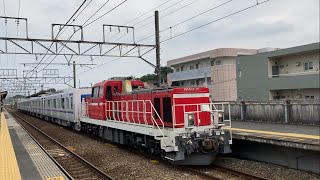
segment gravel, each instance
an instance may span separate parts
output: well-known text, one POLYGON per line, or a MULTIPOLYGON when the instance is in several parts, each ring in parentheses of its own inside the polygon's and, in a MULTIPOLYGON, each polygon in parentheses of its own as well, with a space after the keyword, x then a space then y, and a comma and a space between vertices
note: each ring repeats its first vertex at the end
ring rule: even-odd
POLYGON ((224 167, 250 174, 263 178, 267 179, 282 180, 291 180, 295 179, 304 180, 319 180, 320 178, 319 176, 313 173, 292 169, 280 166, 267 163, 258 162, 234 158, 222 157, 218 156, 214 164, 224 167))

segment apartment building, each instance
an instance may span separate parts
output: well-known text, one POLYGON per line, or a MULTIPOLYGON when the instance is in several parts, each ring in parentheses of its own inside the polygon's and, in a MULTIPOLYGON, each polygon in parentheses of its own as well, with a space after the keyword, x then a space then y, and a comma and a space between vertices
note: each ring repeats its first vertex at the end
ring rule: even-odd
POLYGON ((319 43, 314 43, 301 46, 254 54, 256 55, 244 56, 244 55, 237 57, 237 80, 238 98, 245 100, 264 100, 287 99, 320 99, 320 85, 319 62, 320 52, 319 43))
POLYGON ((257 49, 248 49, 226 48, 220 48, 180 58, 167 61, 167 66, 174 68, 174 73, 168 74, 168 84, 174 86, 208 86, 213 99, 216 101, 233 101, 237 100, 237 94, 236 71, 236 57, 239 55, 249 55, 257 53, 257 49))

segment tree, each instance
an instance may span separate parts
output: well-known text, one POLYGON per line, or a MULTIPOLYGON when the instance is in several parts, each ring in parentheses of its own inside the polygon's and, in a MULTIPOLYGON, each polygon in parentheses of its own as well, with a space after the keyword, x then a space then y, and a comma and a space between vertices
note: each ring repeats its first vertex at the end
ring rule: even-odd
MULTIPOLYGON (((161 78, 162 82, 165 81, 163 82, 167 82, 167 74, 172 73, 173 73, 173 69, 171 67, 163 66, 165 67, 161 67, 161 78)), ((140 78, 137 78, 143 82, 154 81, 152 82, 157 82, 157 75, 155 74, 147 74, 145 75, 140 78)))

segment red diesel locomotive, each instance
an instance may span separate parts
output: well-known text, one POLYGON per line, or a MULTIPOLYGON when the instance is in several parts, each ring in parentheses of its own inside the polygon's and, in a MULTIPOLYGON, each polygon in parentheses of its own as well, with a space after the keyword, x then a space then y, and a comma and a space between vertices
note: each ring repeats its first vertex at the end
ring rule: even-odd
POLYGON ((187 165, 205 165, 212 164, 217 153, 231 153, 230 146, 232 142, 231 131, 227 128, 231 126, 231 120, 225 118, 224 108, 229 104, 219 103, 212 103, 209 94, 209 89, 206 87, 192 87, 145 89, 142 81, 125 78, 113 78, 96 84, 92 88, 92 92, 91 97, 87 97, 81 106, 81 128, 85 131, 95 134, 102 138, 121 144, 127 145, 147 151, 153 154, 158 154, 176 164, 187 165))

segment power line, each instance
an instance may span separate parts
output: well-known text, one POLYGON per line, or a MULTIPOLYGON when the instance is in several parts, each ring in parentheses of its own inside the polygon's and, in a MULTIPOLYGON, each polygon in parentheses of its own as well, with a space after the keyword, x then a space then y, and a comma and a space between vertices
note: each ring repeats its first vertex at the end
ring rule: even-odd
MULTIPOLYGON (((160 19, 164 18, 181 10, 193 4, 198 1, 200 0, 195 0, 191 2, 173 11, 168 13, 163 16, 160 17, 160 19)), ((134 30, 142 29, 141 28, 149 25, 154 21, 150 21, 152 22, 147 23, 144 25, 138 27, 134 30)), ((161 12, 163 12, 162 10, 161 12)))
POLYGON ((87 23, 88 21, 100 11, 110 0, 107 0, 102 6, 89 17, 83 24, 87 23))
MULTIPOLYGON (((176 10, 166 14, 165 16, 160 17, 160 19, 161 19, 168 16, 169 15, 179 11, 180 10, 200 0, 196 0, 192 2, 180 8, 179 8, 176 10)), ((167 10, 184 1, 185 0, 181 0, 168 7, 162 10, 161 11, 161 12, 165 12, 167 10)), ((136 26, 136 25, 141 23, 155 16, 152 15, 138 22, 131 26, 136 26)), ((151 22, 147 23, 144 25, 140 26, 137 28, 135 28, 135 32, 136 31, 142 28, 143 27, 144 27, 151 24, 152 22, 153 24, 153 19, 151 22)), ((120 37, 113 41, 114 42, 123 38, 126 34, 125 34, 121 36, 120 37)), ((117 34, 113 36, 108 40, 110 40, 117 36, 119 34, 117 34)))
MULTIPOLYGON (((234 0, 229 0, 225 2, 211 8, 194 16, 191 17, 176 24, 174 24, 174 25, 160 31, 160 33, 161 33, 173 28, 174 27, 176 27, 189 21, 204 14, 205 14, 218 8, 228 4, 229 3, 230 3, 234 0)), ((138 41, 136 42, 140 42, 146 39, 148 39, 154 36, 156 34, 151 34, 153 35, 150 35, 142 39, 141 39, 138 41)))
MULTIPOLYGON (((94 22, 101 18, 107 14, 111 12, 120 6, 125 2, 128 0, 125 0, 123 1, 114 7, 110 10, 94 20, 89 23, 85 25, 86 22, 88 22, 88 20, 89 20, 94 16, 89 17, 89 18, 84 24, 83 22, 83 26, 82 24, 83 28, 87 27, 88 26, 94 22)), ((57 55, 45 66, 45 67, 40 70, 41 71, 47 67, 56 59, 57 55)), ((72 38, 72 37, 78 30, 74 32, 68 39, 68 40, 72 38)), ((64 48, 66 46, 62 46, 62 50, 61 48, 60 53, 64 48)), ((100 7, 98 11, 102 10, 101 9, 100 7)), ((95 14, 98 12, 93 13, 95 14)), ((106 3, 103 5, 104 6, 106 3)))
POLYGON ((131 20, 125 23, 125 25, 126 25, 138 19, 151 12, 152 12, 158 8, 164 5, 165 4, 166 4, 171 1, 173 0, 168 0, 163 3, 154 8, 149 10, 149 11, 146 12, 131 20))
POLYGON ((260 5, 269 1, 271 0, 264 0, 266 1, 258 2, 257 3, 253 5, 240 10, 235 12, 222 17, 214 20, 202 25, 189 30, 172 37, 164 40, 159 43, 161 43, 165 42, 180 36, 191 32, 193 31, 209 25, 211 24, 219 21, 229 17, 247 10, 260 5))
MULTIPOLYGON (((58 36, 59 38, 59 34, 64 27, 68 24, 71 19, 72 21, 72 19, 77 13, 85 3, 87 0, 84 0, 80 6, 78 8, 68 20, 63 26, 62 28, 59 28, 59 30, 55 38, 55 40, 58 36)), ((33 72, 32 76, 34 74, 34 70, 38 69, 37 68, 41 63, 49 51, 48 49, 45 54, 42 58, 38 64, 38 65, 35 66, 27 75, 32 72, 33 72)), ((50 49, 54 43, 52 42, 49 48, 50 49)))
POLYGON ((127 1, 129 0, 125 0, 121 2, 121 3, 114 7, 112 9, 100 16, 89 23, 85 25, 84 26, 83 28, 88 26, 95 22, 101 18, 109 13, 123 4, 127 1))

